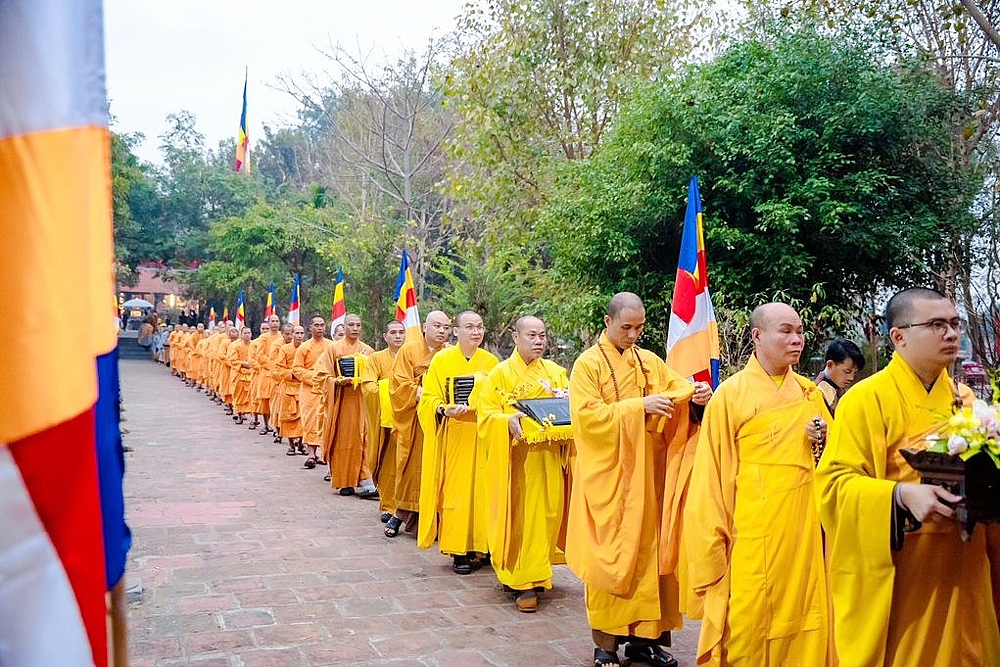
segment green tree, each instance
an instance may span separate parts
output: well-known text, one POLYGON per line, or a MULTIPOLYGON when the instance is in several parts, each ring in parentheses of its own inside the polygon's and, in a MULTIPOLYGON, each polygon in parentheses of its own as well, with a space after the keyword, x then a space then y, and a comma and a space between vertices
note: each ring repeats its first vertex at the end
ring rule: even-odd
POLYGON ((974 179, 941 159, 949 143, 948 118, 963 101, 918 68, 885 67, 878 52, 850 40, 799 32, 739 44, 711 63, 692 67, 663 86, 638 97, 593 159, 566 170, 540 231, 553 241, 554 277, 577 291, 577 326, 595 330, 601 305, 610 294, 623 288, 638 292, 651 303, 652 334, 664 331, 676 265, 687 181, 693 173, 701 176, 709 270, 714 289, 734 308, 751 307, 756 296, 782 290, 788 297, 808 304, 818 283, 829 302, 849 310, 878 289, 928 281, 950 233, 969 226, 969 216, 955 216, 955 201, 964 201, 966 211, 975 191, 974 179))

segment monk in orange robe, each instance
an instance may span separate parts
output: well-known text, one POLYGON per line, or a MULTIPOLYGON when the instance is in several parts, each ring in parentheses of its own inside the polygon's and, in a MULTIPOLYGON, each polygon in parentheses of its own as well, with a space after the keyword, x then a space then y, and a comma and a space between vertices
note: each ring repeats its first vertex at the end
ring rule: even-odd
POLYGON ((285 454, 291 456, 297 453, 306 455, 306 449, 302 442, 302 424, 299 400, 302 385, 292 370, 296 352, 305 339, 305 329, 300 326, 292 326, 291 342, 281 345, 275 362, 276 373, 279 379, 280 391, 277 409, 279 434, 289 439, 289 447, 285 454))
POLYGON ((236 422, 242 425, 245 421, 245 416, 252 411, 251 393, 252 373, 249 355, 252 331, 249 327, 242 327, 239 339, 230 345, 227 356, 227 360, 233 372, 233 409, 237 417, 236 422))
POLYGON ((431 311, 426 317, 422 336, 403 345, 394 361, 389 389, 397 440, 396 467, 397 471, 395 492, 396 506, 392 517, 387 521, 384 532, 387 537, 396 537, 403 523, 410 532, 416 528, 419 506, 423 434, 419 422, 417 410, 422 390, 422 379, 434 355, 445 347, 451 330, 450 320, 446 314, 440 311, 431 311))
POLYGON ((395 509, 395 467, 396 451, 388 384, 394 360, 405 339, 405 329, 401 321, 392 320, 383 327, 383 339, 388 347, 373 353, 368 359, 362 382, 369 424, 366 458, 372 468, 372 476, 379 493, 380 521, 386 524, 395 509))
POLYGON ((318 382, 316 366, 327 349, 333 345, 333 341, 325 337, 325 320, 319 316, 315 316, 310 319, 310 327, 311 338, 303 343, 296 351, 292 369, 294 375, 300 382, 299 407, 302 421, 303 443, 310 449, 310 454, 303 466, 309 469, 315 468, 319 460, 319 450, 322 445, 322 426, 320 419, 324 394, 324 383, 318 382))
POLYGON ((235 380, 235 372, 229 362, 229 352, 232 347, 239 343, 239 331, 235 326, 231 325, 227 328, 227 341, 222 348, 222 352, 221 356, 222 360, 220 367, 223 401, 226 406, 226 413, 233 415, 234 420, 238 419, 238 415, 233 414, 233 395, 235 380))
POLYGON ((266 435, 271 432, 270 423, 270 398, 273 387, 273 383, 268 366, 272 345, 281 344, 280 319, 277 315, 271 315, 261 326, 261 334, 256 341, 257 345, 250 358, 254 369, 254 386, 252 396, 254 402, 255 426, 259 426, 259 421, 263 421, 263 426, 258 435, 266 435))
POLYGON ((362 322, 358 315, 351 313, 345 315, 344 327, 345 335, 327 350, 317 364, 317 382, 325 382, 325 398, 321 412, 322 432, 322 458, 329 462, 331 487, 342 496, 354 495, 370 498, 377 495, 365 455, 365 444, 368 428, 361 383, 366 362, 373 349, 361 340, 362 322), (342 359, 350 359, 354 369, 352 375, 344 375, 340 363, 342 359))
POLYGON ((628 641, 624 655, 632 661, 658 665, 677 664, 673 657, 660 646, 670 646, 670 631, 683 627, 679 588, 680 535, 683 501, 693 461, 702 408, 713 393, 705 382, 693 383, 675 373, 659 356, 636 345, 646 320, 644 305, 637 295, 623 291, 610 300, 601 339, 577 359, 570 378, 570 401, 576 452, 566 545, 567 564, 584 581, 587 611, 595 646, 595 664, 616 664, 618 646, 628 641))
POLYGON ((283 345, 293 341, 294 324, 286 323, 281 327, 280 336, 271 346, 269 355, 265 365, 266 371, 269 375, 271 380, 271 391, 269 397, 268 407, 270 414, 271 424, 274 435, 274 443, 281 444, 283 437, 280 430, 281 417, 280 412, 282 389, 282 379, 278 367, 278 363, 283 345))

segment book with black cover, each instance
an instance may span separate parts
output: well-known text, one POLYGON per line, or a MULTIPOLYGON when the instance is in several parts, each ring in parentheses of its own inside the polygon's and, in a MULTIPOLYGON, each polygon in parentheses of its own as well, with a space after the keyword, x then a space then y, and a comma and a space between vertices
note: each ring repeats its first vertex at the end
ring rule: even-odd
POLYGON ((549 419, 550 415, 554 416, 549 423, 554 426, 571 425, 569 398, 554 398, 522 399, 516 402, 515 406, 529 417, 540 424, 549 419))

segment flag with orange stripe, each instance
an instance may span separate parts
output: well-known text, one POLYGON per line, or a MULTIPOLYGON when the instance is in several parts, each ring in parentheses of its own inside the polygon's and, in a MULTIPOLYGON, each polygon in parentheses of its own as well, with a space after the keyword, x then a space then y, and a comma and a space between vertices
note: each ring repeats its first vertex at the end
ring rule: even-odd
POLYGON ((346 319, 346 306, 344 286, 344 280, 342 270, 339 266, 332 307, 331 322, 331 334, 335 333, 337 326, 345 324, 346 319))
POLYGON ((418 338, 422 333, 415 286, 408 255, 405 248, 402 252, 401 263, 396 285, 394 299, 396 303, 396 311, 395 320, 403 323, 407 341, 418 338))
POLYGON ((16 325, 0 329, 0 364, 10 389, 0 403, 0 663, 28 667, 107 664, 105 589, 124 564, 106 562, 104 528, 119 529, 103 511, 98 466, 107 463, 98 447, 102 440, 113 446, 117 434, 116 411, 97 410, 99 379, 102 400, 115 383, 105 372, 116 348, 111 200, 110 141, 104 69, 103 13, 100 0, 65 0, 57 3, 32 0, 3 0, 0 4, 0 223, 5 255, 0 265, 0 291, 19 318, 16 325))

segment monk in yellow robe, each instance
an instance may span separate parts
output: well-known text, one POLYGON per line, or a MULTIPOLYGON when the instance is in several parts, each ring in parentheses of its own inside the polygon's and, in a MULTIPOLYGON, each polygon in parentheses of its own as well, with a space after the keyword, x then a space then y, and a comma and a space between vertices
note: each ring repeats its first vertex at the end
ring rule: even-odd
POLYGON ((885 319, 896 352, 886 368, 857 384, 840 399, 830 441, 816 473, 821 516, 831 548, 830 571, 837 652, 842 667, 940 667, 962 665, 1000 665, 1000 634, 993 592, 997 585, 991 574, 989 526, 976 526, 969 542, 963 542, 951 505, 962 499, 935 485, 921 484, 919 474, 902 458, 901 449, 926 449, 926 437, 941 434, 957 402, 969 406, 974 398, 969 388, 955 386, 947 371, 957 357, 963 326, 953 302, 934 290, 916 288, 903 291, 890 298, 885 319))
POLYGON ((476 412, 479 438, 487 447, 487 465, 484 490, 487 507, 487 542, 494 570, 500 583, 515 596, 516 608, 523 612, 534 612, 539 604, 535 588, 552 589, 552 564, 565 562, 559 541, 565 527, 567 471, 572 447, 572 431, 566 425, 551 427, 530 420, 514 404, 521 399, 550 398, 562 393, 569 387, 565 368, 542 357, 547 347, 547 333, 544 323, 538 317, 526 316, 517 319, 513 336, 515 348, 510 357, 497 365, 475 391, 471 403, 476 412))
POLYGON ((822 396, 811 381, 791 371, 804 347, 803 325, 797 313, 786 304, 772 303, 758 307, 751 316, 751 335, 755 351, 743 369, 722 383, 707 406, 695 456, 684 517, 683 547, 687 556, 689 585, 703 609, 697 664, 723 665, 821 667, 834 664, 822 536, 814 494, 814 449, 824 438, 829 417, 822 396))
POLYGON ((328 462, 331 487, 341 496, 356 495, 361 498, 375 498, 377 494, 365 453, 368 424, 361 384, 364 367, 373 349, 361 340, 362 322, 360 317, 353 313, 347 313, 344 322, 345 335, 326 351, 317 364, 317 382, 325 382, 325 398, 320 418, 322 423, 322 458, 328 462), (354 369, 351 375, 342 374, 341 359, 350 359, 354 369))
POLYGON ((281 444, 283 437, 280 430, 281 417, 280 413, 282 390, 282 378, 278 367, 278 363, 281 356, 281 347, 293 341, 294 324, 286 323, 280 329, 280 337, 272 343, 265 367, 270 379, 271 389, 268 399, 268 409, 270 416, 270 422, 274 436, 274 443, 281 444))
POLYGON ((235 420, 239 424, 243 424, 245 420, 245 415, 249 415, 252 409, 251 394, 252 372, 249 358, 252 330, 248 327, 243 327, 240 331, 240 338, 230 346, 227 355, 227 360, 233 372, 233 411, 239 417, 235 420))
POLYGON ((455 318, 454 329, 458 344, 435 355, 423 379, 418 415, 424 436, 420 501, 420 521, 417 539, 418 547, 430 548, 437 537, 440 552, 453 557, 453 572, 462 575, 471 574, 480 557, 488 553, 486 506, 483 494, 486 468, 486 446, 478 440, 476 413, 467 400, 456 403, 455 378, 464 378, 474 383, 482 380, 500 362, 494 355, 480 348, 486 331, 481 316, 472 311, 464 311, 455 318))
POLYGON ((422 390, 422 379, 434 355, 445 348, 451 329, 449 317, 441 311, 432 311, 426 316, 422 337, 410 341, 401 348, 394 361, 389 387, 394 426, 396 433, 396 483, 395 490, 396 508, 386 524, 384 534, 388 537, 395 537, 405 522, 407 531, 415 529, 418 518, 423 442, 424 436, 418 418, 417 410, 422 390))
POLYGON ((260 373, 260 355, 265 342, 263 337, 265 333, 269 332, 269 324, 265 321, 260 324, 259 333, 257 337, 251 340, 248 355, 251 366, 251 386, 250 391, 251 411, 253 415, 253 419, 249 425, 249 430, 256 430, 260 425, 260 415, 258 411, 260 382, 261 378, 260 373))
POLYGON ((319 450, 322 445, 322 425, 320 421, 324 391, 323 383, 317 381, 317 373, 316 366, 323 355, 334 342, 325 337, 325 320, 319 316, 314 316, 310 320, 309 328, 311 337, 296 349, 291 371, 300 382, 299 405, 300 417, 302 421, 302 437, 304 445, 309 448, 310 454, 303 466, 308 469, 315 468, 319 460, 319 450))
POLYGON ((646 320, 644 304, 636 294, 623 292, 610 299, 603 332, 597 344, 584 352, 574 364, 570 384, 570 400, 576 453, 567 532, 566 559, 571 569, 584 581, 587 611, 595 646, 595 665, 617 664, 617 646, 628 641, 624 655, 632 661, 656 665, 677 665, 672 655, 660 647, 670 645, 670 631, 683 627, 679 589, 680 536, 683 506, 695 450, 701 414, 712 393, 709 383, 692 383, 668 367, 660 357, 636 345, 646 320))
POLYGON ((172 345, 173 357, 173 367, 176 371, 176 373, 182 380, 186 380, 186 339, 188 331, 188 324, 181 324, 179 330, 175 330, 177 335, 172 345))
POLYGON ((362 387, 369 421, 368 440, 366 447, 366 459, 371 463, 373 479, 379 492, 380 520, 385 524, 395 511, 395 470, 396 448, 388 386, 394 359, 405 340, 405 329, 401 321, 392 320, 383 327, 383 339, 388 347, 373 353, 369 358, 363 374, 362 387))
POLYGON ((299 403, 301 384, 293 371, 293 365, 297 349, 301 346, 305 338, 305 329, 299 325, 292 327, 291 342, 281 345, 275 362, 276 373, 280 379, 279 385, 281 389, 277 411, 279 434, 289 439, 289 447, 285 455, 306 454, 306 449, 302 442, 302 424, 299 403))

